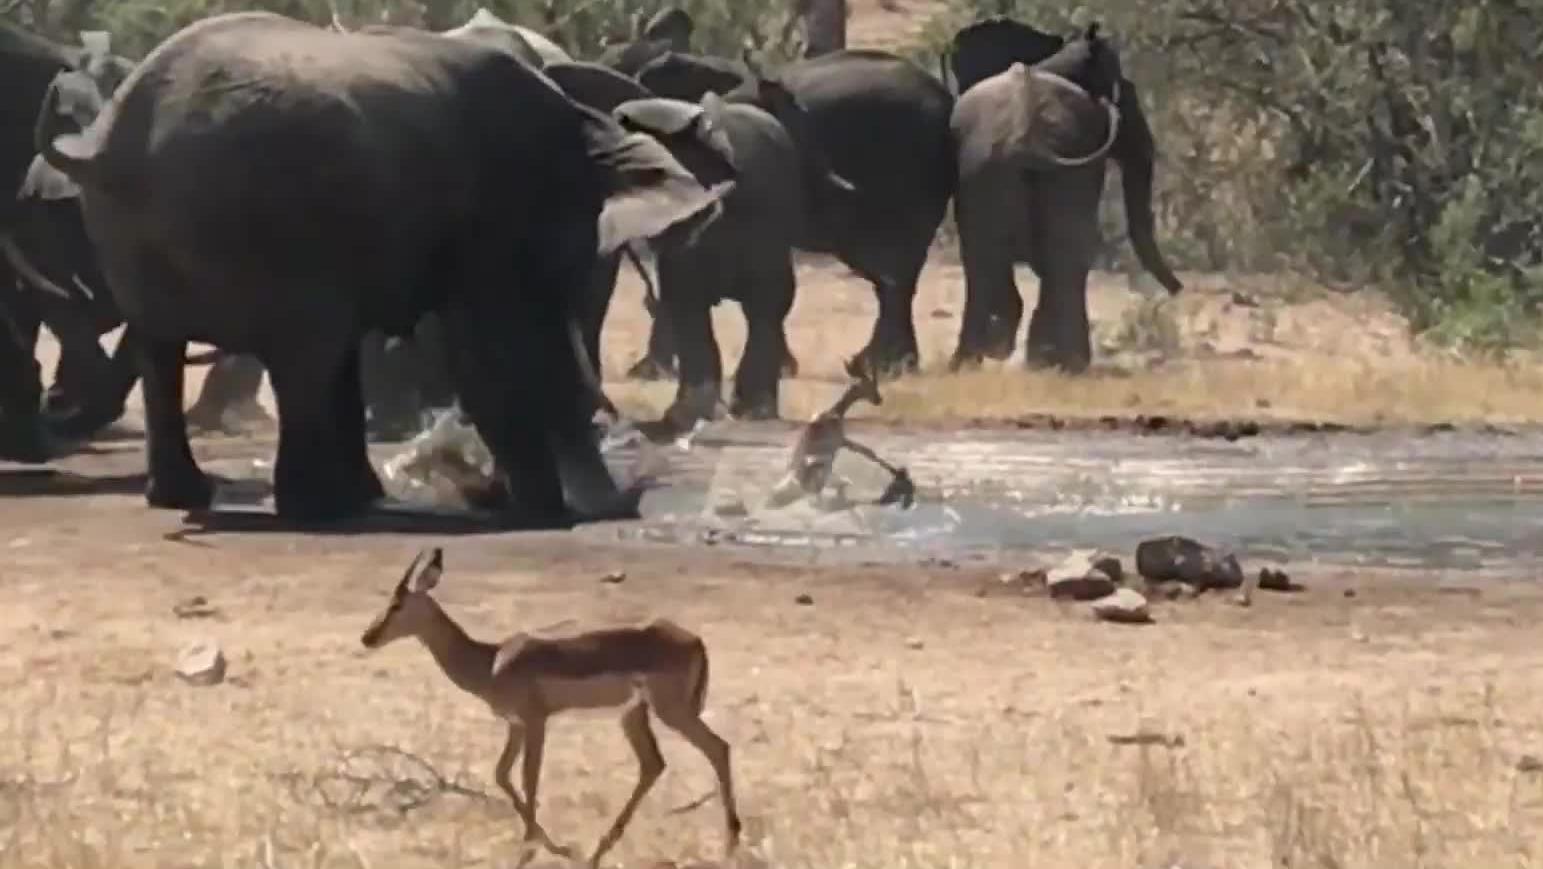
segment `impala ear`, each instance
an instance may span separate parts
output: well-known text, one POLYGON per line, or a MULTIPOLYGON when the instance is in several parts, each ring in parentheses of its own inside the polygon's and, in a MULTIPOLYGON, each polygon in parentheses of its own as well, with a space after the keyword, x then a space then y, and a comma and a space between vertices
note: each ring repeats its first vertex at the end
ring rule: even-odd
POLYGON ((443 552, 442 547, 434 547, 420 552, 414 563, 413 567, 417 567, 418 563, 424 560, 424 555, 429 556, 422 567, 415 570, 409 567, 410 587, 411 592, 422 594, 428 592, 436 587, 443 570, 443 552))

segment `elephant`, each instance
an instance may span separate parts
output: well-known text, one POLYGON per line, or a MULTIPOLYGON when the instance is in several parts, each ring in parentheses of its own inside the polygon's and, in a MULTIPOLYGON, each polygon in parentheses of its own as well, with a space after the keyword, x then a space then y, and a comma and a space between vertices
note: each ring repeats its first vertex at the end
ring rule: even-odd
POLYGON ((917 282, 956 185, 955 154, 948 124, 955 100, 938 79, 912 62, 887 52, 865 49, 845 49, 788 64, 775 74, 776 89, 749 82, 727 96, 730 102, 751 102, 767 110, 785 126, 804 158, 809 217, 797 246, 804 251, 832 254, 873 285, 880 305, 871 337, 856 358, 866 369, 884 375, 918 369, 920 358, 911 311, 917 282), (856 192, 838 194, 825 181, 830 170, 851 184, 856 192))
POLYGON ((1041 280, 1039 301, 1028 328, 1026 354, 1029 364, 1053 366, 1071 372, 1083 371, 1092 362, 1086 299, 1087 277, 1099 244, 1097 214, 1108 156, 1120 163, 1131 240, 1143 265, 1173 294, 1183 288, 1158 251, 1150 206, 1154 142, 1134 87, 1123 75, 1117 54, 1092 25, 1084 35, 1031 64, 1014 58, 1003 71, 976 79, 996 61, 1007 59, 1002 34, 1021 33, 1024 51, 1052 44, 1054 39, 1017 23, 996 19, 965 29, 954 42, 953 65, 961 92, 950 123, 958 150, 959 185, 954 204, 968 296, 952 367, 976 363, 988 355, 1003 359, 1012 352, 1023 305, 1013 277, 1014 261, 1027 261, 1041 280))
POLYGON ((744 64, 722 58, 671 51, 654 58, 636 73, 637 80, 656 96, 697 103, 706 93, 728 94, 745 85, 754 76, 744 64))
POLYGON ((694 22, 689 14, 682 9, 671 6, 660 10, 642 27, 637 39, 631 42, 607 47, 600 56, 599 63, 612 68, 628 76, 635 76, 647 63, 668 52, 686 52, 690 50, 690 40, 694 30, 694 22))
POLYGON ((31 135, 44 94, 53 82, 59 82, 61 121, 79 126, 89 123, 102 103, 133 66, 133 61, 112 54, 105 33, 82 33, 83 46, 61 46, 0 21, 0 78, 7 82, 0 103, 0 305, 7 328, 0 329, 0 457, 27 462, 46 462, 56 450, 55 435, 70 438, 85 435, 116 418, 121 410, 124 371, 131 368, 130 340, 117 366, 108 365, 96 337, 117 319, 109 297, 90 288, 103 289, 97 279, 94 252, 85 240, 69 183, 37 162, 31 135), (60 371, 47 400, 49 415, 43 413, 41 371, 33 355, 40 322, 45 319, 61 345, 60 371), (75 290, 77 276, 89 288, 83 293, 75 290))
MULTIPOLYGON (((676 399, 666 417, 685 424, 716 415, 722 383, 721 358, 709 312, 718 301, 730 299, 740 303, 748 326, 748 340, 736 373, 730 412, 740 418, 776 418, 782 364, 788 356, 784 322, 794 302, 795 280, 792 253, 807 216, 801 154, 782 124, 767 111, 747 103, 729 104, 715 94, 707 94, 699 104, 660 98, 629 101, 612 112, 627 128, 651 132, 660 130, 709 138, 711 148, 719 135, 725 139, 736 170, 736 187, 723 201, 722 214, 689 244, 658 247, 659 298, 662 309, 675 331, 681 366, 676 399)), ((851 185, 827 172, 824 181, 841 192, 851 192, 851 185)))
POLYGON ((359 341, 371 329, 404 336, 431 310, 442 318, 445 361, 463 409, 494 456, 501 525, 547 529, 638 515, 641 486, 618 487, 601 458, 587 415, 597 385, 578 338, 574 296, 585 289, 597 259, 628 243, 706 226, 734 182, 732 165, 715 166, 713 177, 694 177, 655 141, 569 99, 542 74, 498 49, 405 27, 340 34, 270 12, 213 15, 179 30, 154 49, 84 134, 60 133, 49 121, 50 89, 37 131, 38 152, 81 186, 84 214, 114 297, 139 334, 147 422, 148 504, 162 509, 208 509, 214 489, 191 455, 182 412, 182 353, 189 340, 258 356, 272 379, 280 427, 273 486, 278 517, 307 526, 366 513, 384 492, 366 453, 359 341))
POLYGON ((880 310, 872 334, 857 359, 881 375, 918 368, 920 360, 911 310, 918 280, 956 185, 955 154, 949 127, 954 97, 936 77, 909 61, 882 50, 845 49, 794 62, 768 77, 720 60, 674 53, 661 55, 638 74, 657 95, 693 101, 710 92, 723 94, 729 102, 757 104, 781 122, 804 158, 806 207, 810 210, 796 247, 807 252, 832 254, 874 286, 880 310), (855 186, 855 194, 834 195, 826 181, 830 170, 855 186), (780 87, 763 91, 761 80, 774 80, 780 87))

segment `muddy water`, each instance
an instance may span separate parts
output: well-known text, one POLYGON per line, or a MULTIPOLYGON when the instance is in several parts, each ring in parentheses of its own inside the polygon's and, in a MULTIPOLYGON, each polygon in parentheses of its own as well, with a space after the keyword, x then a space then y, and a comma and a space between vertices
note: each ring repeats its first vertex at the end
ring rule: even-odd
POLYGON ((646 469, 664 485, 644 498, 644 523, 623 533, 666 542, 711 541, 721 545, 790 547, 974 560, 1010 560, 1019 551, 1101 547, 1128 552, 1144 536, 1184 533, 1232 549, 1255 561, 1321 562, 1463 570, 1525 570, 1543 561, 1543 434, 1403 433, 1259 436, 1230 442, 1161 435, 972 431, 911 433, 857 428, 851 434, 891 461, 909 468, 921 491, 912 510, 869 506, 888 481, 887 474, 854 455, 842 454, 836 472, 852 481, 846 493, 857 506, 799 503, 778 510, 761 507, 782 472, 798 429, 784 424, 718 424, 699 435, 689 451, 650 446, 615 449, 608 457, 623 475, 646 469), (741 503, 749 515, 733 515, 741 503))

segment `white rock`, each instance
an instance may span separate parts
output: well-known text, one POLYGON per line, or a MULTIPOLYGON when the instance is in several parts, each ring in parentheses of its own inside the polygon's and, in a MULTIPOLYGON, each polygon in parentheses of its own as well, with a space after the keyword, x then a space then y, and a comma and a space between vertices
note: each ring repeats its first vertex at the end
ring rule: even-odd
POLYGON ((1115 579, 1094 563, 1100 560, 1096 550, 1076 550, 1057 566, 1048 571, 1047 584, 1051 598, 1085 601, 1097 600, 1114 592, 1117 586, 1115 579))
POLYGON ((179 653, 176 670, 178 677, 191 685, 209 686, 221 683, 225 678, 227 663, 223 652, 217 643, 207 640, 191 643, 179 653))
POLYGON ((1118 623, 1135 624, 1152 622, 1147 600, 1142 594, 1130 589, 1120 588, 1110 594, 1091 603, 1090 608, 1094 615, 1101 620, 1118 623))

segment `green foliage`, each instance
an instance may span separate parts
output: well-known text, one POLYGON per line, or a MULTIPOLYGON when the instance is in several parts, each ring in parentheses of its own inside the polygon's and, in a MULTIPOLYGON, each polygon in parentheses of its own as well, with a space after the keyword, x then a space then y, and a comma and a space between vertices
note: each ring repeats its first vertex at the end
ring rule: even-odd
POLYGON ((1543 0, 1470 0, 1457 4, 1409 0, 1105 0, 1098 4, 1067 4, 1059 0, 957 0, 928 30, 918 54, 936 57, 960 24, 1000 12, 1049 31, 1070 34, 1096 19, 1120 46, 1128 75, 1138 83, 1161 149, 1156 202, 1162 242, 1181 268, 1309 272, 1335 283, 1379 282, 1394 290, 1418 324, 1443 338, 1478 347, 1531 339, 1543 287, 1543 139, 1543 0))

